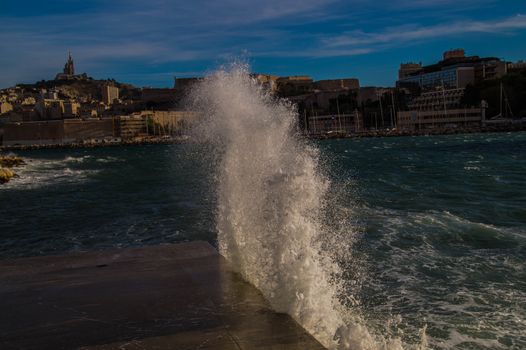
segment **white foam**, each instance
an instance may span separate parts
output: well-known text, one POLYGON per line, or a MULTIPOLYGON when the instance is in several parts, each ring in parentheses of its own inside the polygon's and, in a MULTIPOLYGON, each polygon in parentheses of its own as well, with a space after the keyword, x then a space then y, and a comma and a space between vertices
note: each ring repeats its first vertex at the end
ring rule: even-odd
POLYGON ((69 157, 62 159, 44 159, 24 158, 26 164, 18 167, 14 169, 18 176, 2 186, 5 188, 28 189, 34 189, 59 183, 67 182, 67 183, 84 181, 90 176, 100 171, 93 169, 77 169, 70 167, 71 163, 78 163, 91 156, 77 158, 69 157))
POLYGON ((323 217, 328 209, 326 201, 331 184, 320 168, 319 150, 295 136, 297 115, 294 107, 286 101, 275 98, 261 87, 249 76, 247 67, 238 65, 226 70, 220 70, 195 87, 190 96, 190 107, 201 112, 204 121, 199 128, 198 135, 215 146, 214 150, 217 154, 217 193, 218 197, 217 222, 219 250, 246 279, 260 290, 276 311, 289 314, 325 346, 331 349, 402 349, 402 341, 376 335, 368 330, 366 322, 356 309, 346 307, 345 302, 355 298, 343 287, 340 267, 335 261, 351 251, 354 232, 352 227, 346 226, 339 231, 324 223, 323 217))

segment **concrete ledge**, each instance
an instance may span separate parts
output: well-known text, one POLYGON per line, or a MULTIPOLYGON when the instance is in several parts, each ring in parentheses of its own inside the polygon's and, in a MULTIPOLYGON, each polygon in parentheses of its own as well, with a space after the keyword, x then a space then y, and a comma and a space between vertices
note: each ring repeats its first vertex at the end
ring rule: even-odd
POLYGON ((181 244, 86 253, 63 256, 27 258, 0 261, 0 349, 252 349, 324 349, 288 315, 274 313, 258 291, 235 274, 225 260, 206 241, 181 244))

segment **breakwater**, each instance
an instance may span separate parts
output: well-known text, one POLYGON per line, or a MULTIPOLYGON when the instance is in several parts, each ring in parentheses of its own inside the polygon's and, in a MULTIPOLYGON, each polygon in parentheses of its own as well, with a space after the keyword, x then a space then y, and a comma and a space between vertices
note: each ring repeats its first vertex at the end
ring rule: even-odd
POLYGON ((148 137, 146 138, 142 138, 127 140, 123 140, 116 142, 88 142, 70 143, 48 144, 36 144, 20 145, 0 146, 0 151, 8 152, 11 151, 49 149, 69 149, 88 148, 111 147, 134 145, 151 145, 162 144, 166 145, 171 144, 179 144, 188 142, 188 137, 176 137, 172 138, 164 137, 148 137))
POLYGON ((369 130, 356 133, 348 134, 335 133, 322 135, 313 135, 309 137, 317 139, 353 138, 385 137, 404 137, 423 136, 446 135, 475 134, 510 132, 517 132, 526 131, 526 123, 520 123, 522 124, 495 126, 490 126, 474 128, 473 127, 467 128, 432 129, 414 130, 398 130, 394 129, 376 130, 369 130))
POLYGON ((321 346, 289 317, 275 313, 257 290, 242 280, 209 243, 196 241, 182 244, 134 248, 0 261, 0 297, 9 307, 0 307, 0 344, 3 349, 49 350, 62 349, 101 350, 106 349, 154 349, 161 350, 184 349, 289 349, 324 350, 321 346))

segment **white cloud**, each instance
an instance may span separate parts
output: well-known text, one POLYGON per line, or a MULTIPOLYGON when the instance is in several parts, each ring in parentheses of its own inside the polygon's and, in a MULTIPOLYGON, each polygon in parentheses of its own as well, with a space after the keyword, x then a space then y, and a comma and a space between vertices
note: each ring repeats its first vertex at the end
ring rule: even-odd
POLYGON ((324 45, 329 48, 334 47, 354 47, 366 45, 390 44, 394 45, 398 43, 450 36, 459 34, 472 33, 492 33, 494 34, 508 32, 526 28, 526 16, 517 15, 498 21, 467 21, 448 23, 430 26, 418 26, 410 25, 388 28, 380 32, 374 32, 352 31, 336 37, 323 39, 324 45))

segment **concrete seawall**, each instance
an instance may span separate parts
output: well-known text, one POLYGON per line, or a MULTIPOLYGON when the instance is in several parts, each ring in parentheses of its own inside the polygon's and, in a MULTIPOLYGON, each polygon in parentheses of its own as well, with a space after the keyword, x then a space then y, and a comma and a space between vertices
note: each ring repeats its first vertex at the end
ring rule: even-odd
POLYGON ((324 349, 288 315, 275 313, 257 290, 234 273, 227 262, 206 242, 192 242, 179 244, 84 253, 62 256, 39 257, 0 261, 0 349, 19 349, 253 349, 324 349))

